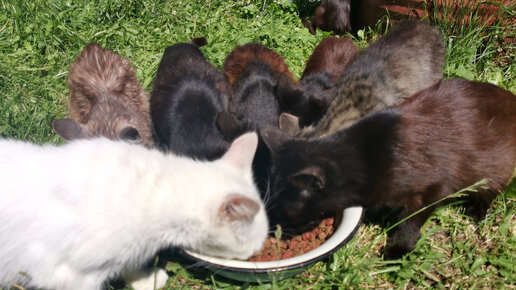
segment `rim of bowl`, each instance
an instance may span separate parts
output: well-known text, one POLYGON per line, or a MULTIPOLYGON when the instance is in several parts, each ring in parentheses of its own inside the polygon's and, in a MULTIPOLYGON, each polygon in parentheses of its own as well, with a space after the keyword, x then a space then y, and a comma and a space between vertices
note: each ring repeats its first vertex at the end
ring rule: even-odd
POLYGON ((293 270, 298 268, 305 267, 318 261, 324 259, 338 250, 342 247, 354 236, 360 225, 364 214, 364 207, 357 206, 347 208, 343 210, 341 222, 339 226, 334 232, 329 239, 318 247, 308 252, 298 256, 286 259, 276 261, 260 262, 252 262, 248 261, 234 260, 208 256, 196 253, 186 250, 182 250, 185 256, 197 262, 202 262, 201 266, 221 269, 226 271, 250 273, 268 273, 289 270, 293 270))

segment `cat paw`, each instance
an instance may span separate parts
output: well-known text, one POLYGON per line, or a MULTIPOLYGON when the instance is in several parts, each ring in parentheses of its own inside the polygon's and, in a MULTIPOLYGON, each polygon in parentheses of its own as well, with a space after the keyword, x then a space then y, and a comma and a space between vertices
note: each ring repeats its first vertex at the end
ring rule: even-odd
POLYGON ((165 270, 161 269, 157 269, 156 271, 151 273, 147 275, 141 275, 137 279, 130 281, 126 282, 135 290, 151 290, 163 288, 166 284, 168 277, 165 270))
POLYGON ((395 260, 403 257, 406 253, 410 252, 410 250, 405 247, 398 245, 387 245, 383 252, 384 256, 384 260, 395 260))

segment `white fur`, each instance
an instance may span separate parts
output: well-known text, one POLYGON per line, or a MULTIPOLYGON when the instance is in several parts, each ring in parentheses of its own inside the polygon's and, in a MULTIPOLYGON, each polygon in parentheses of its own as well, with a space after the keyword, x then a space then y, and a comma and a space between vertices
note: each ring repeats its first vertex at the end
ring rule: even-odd
POLYGON ((11 140, 0 140, 0 288, 14 283, 48 289, 101 289, 107 279, 137 271, 141 265, 151 260, 159 249, 170 246, 178 246, 207 255, 245 259, 260 249, 267 233, 267 217, 252 178, 251 165, 258 139, 255 133, 248 133, 237 139, 223 158, 213 162, 202 162, 159 152, 139 146, 105 139, 79 140, 60 147, 35 145, 11 140), (221 217, 220 208, 228 196, 238 194, 259 204, 259 212, 253 212, 251 219, 231 220, 221 217))

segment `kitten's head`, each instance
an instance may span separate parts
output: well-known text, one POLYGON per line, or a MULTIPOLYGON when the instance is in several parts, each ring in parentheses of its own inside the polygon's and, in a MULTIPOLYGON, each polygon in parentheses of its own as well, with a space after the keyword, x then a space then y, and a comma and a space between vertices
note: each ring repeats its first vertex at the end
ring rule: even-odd
POLYGON ((223 157, 214 162, 215 171, 205 175, 199 186, 210 192, 210 197, 197 201, 201 204, 206 201, 204 205, 199 207, 209 215, 202 215, 204 219, 200 243, 196 246, 192 244, 192 250, 206 255, 230 258, 246 259, 256 252, 260 251, 268 233, 268 219, 257 188, 253 180, 252 163, 258 142, 257 133, 246 133, 235 140, 223 157))
POLYGON ((282 224, 283 228, 301 231, 308 227, 313 227, 324 218, 333 216, 347 207, 354 205, 359 195, 364 178, 364 165, 359 151, 353 146, 348 146, 345 141, 331 140, 335 138, 347 139, 343 136, 330 136, 320 139, 301 139, 295 138, 280 130, 269 128, 261 131, 261 136, 271 151, 273 162, 271 176, 271 198, 268 210, 271 225, 282 224))

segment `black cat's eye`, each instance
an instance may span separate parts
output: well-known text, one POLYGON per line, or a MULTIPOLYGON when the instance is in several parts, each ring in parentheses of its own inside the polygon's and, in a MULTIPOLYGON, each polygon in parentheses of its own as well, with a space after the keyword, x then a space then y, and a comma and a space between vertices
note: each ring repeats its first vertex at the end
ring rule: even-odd
POLYGON ((127 127, 123 129, 122 129, 119 134, 119 139, 125 141, 132 141, 130 142, 140 141, 141 139, 141 137, 137 129, 133 127, 127 127))

